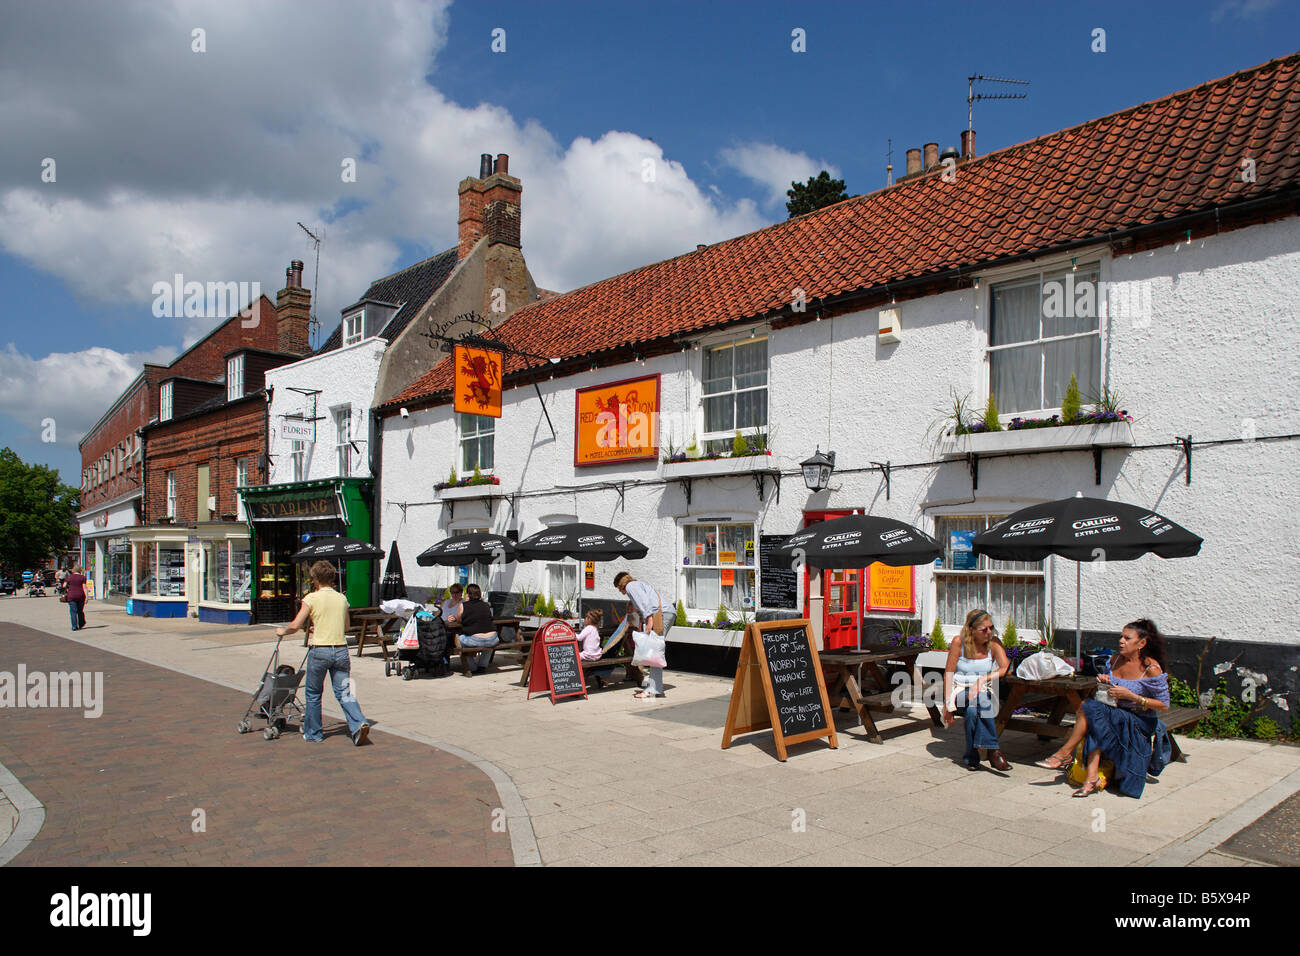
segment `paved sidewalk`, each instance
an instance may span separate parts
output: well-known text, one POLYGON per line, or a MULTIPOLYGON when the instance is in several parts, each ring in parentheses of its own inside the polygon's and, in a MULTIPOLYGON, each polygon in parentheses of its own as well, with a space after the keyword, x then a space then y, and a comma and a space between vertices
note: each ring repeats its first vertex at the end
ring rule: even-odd
MULTIPOLYGON (((1189 763, 1171 765, 1139 802, 1109 793, 1078 801, 1054 773, 1031 766, 1051 748, 1024 734, 1006 734, 1003 749, 1015 768, 1008 774, 970 773, 959 765, 962 731, 926 729, 879 745, 868 743, 849 719, 842 720, 838 751, 819 741, 793 747, 787 764, 776 761, 770 733, 746 735, 722 752, 720 742, 731 680, 669 671, 665 700, 633 701, 627 685, 554 706, 543 696, 527 700, 515 666, 484 676, 403 681, 385 678, 380 654, 368 652, 352 670, 364 710, 389 728, 453 744, 505 771, 522 797, 529 819, 512 822, 512 828, 531 827, 543 862, 550 864, 791 865, 1029 865, 1151 864, 1300 768, 1300 748, 1247 741, 1186 741, 1189 763)), ((111 606, 91 604, 89 629, 76 636, 122 654, 251 689, 274 643, 269 630, 132 618, 111 606)), ((67 618, 62 605, 0 600, 0 617, 66 634, 67 618)))
POLYGON ((6 710, 0 760, 45 807, 45 824, 13 865, 304 865, 511 865, 510 842, 503 830, 492 831, 492 812, 499 800, 490 780, 463 759, 375 731, 372 745, 354 747, 345 724, 327 719, 324 743, 308 745, 295 733, 267 742, 259 731, 241 736, 234 731, 250 697, 217 685, 8 623, 0 647, 0 670, 14 675, 22 663, 28 674, 77 671, 103 674, 102 716, 87 719, 83 707, 6 710))

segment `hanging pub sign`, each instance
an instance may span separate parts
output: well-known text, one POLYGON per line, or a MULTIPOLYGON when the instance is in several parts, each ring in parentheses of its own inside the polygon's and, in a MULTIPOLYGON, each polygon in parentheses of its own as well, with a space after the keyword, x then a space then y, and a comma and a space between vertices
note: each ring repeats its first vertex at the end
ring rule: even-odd
POLYGON ((261 500, 255 496, 245 497, 245 508, 253 521, 285 521, 334 519, 343 517, 336 494, 330 489, 325 489, 321 494, 312 496, 299 495, 285 500, 261 500))
POLYGON ((490 350, 456 345, 454 351, 455 378, 454 407, 455 412, 498 418, 502 416, 502 353, 490 350))
POLYGON ((642 378, 622 380, 576 390, 574 466, 586 466, 658 458, 658 427, 660 396, 660 376, 656 374, 642 378))
POLYGON ((914 580, 914 566, 893 567, 877 562, 867 568, 868 578, 866 611, 890 611, 910 614, 915 612, 914 580))

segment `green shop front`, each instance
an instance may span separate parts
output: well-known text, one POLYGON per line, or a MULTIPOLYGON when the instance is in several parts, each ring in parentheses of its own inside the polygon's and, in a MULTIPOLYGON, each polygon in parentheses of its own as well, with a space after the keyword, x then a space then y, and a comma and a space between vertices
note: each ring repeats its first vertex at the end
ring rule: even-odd
MULTIPOLYGON (((237 489, 242 498, 250 530, 250 544, 254 562, 253 620, 259 624, 292 621, 303 595, 310 591, 307 566, 291 561, 292 554, 321 537, 344 536, 369 541, 372 533, 373 479, 363 478, 335 478, 294 483, 243 487, 237 489)), ((340 589, 354 608, 371 604, 372 584, 378 572, 373 561, 352 561, 340 563, 340 589)))

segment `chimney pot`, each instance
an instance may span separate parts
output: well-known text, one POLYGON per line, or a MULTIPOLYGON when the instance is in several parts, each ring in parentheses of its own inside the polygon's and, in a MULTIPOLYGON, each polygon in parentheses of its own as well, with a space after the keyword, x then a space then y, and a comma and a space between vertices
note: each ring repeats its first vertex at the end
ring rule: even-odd
POLYGON ((973 130, 963 130, 961 133, 961 155, 963 159, 969 159, 974 157, 975 153, 975 135, 973 130))
POLYGON ((493 166, 491 154, 483 153, 480 157, 480 164, 479 179, 485 178, 491 175, 493 170, 492 167, 493 166))
POLYGON ((698 252, 699 251, 705 249, 707 244, 699 243, 696 248, 698 252))
POLYGON ((906 151, 906 176, 912 176, 922 172, 921 151, 919 148, 911 148, 906 151))
POLYGON ((497 157, 495 164, 493 168, 493 172, 505 175, 508 175, 508 165, 509 159, 508 154, 500 153, 497 157))
POLYGON ((933 142, 924 144, 924 169, 928 171, 938 165, 938 156, 939 148, 937 142, 933 142))

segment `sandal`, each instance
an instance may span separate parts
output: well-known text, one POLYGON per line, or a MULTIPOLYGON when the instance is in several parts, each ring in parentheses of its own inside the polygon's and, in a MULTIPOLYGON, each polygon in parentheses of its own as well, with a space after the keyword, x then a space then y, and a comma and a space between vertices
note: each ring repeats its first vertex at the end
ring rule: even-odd
POLYGON ((1035 761, 1034 765, 1040 768, 1061 771, 1068 769, 1073 759, 1073 754, 1061 757, 1056 754, 1052 754, 1046 759, 1035 761))
POLYGON ((639 691, 633 695, 634 699, 641 700, 653 699, 664 696, 661 694, 656 694, 645 691, 639 691))
POLYGON ((1100 791, 1100 782, 1099 778, 1089 778, 1079 791, 1073 792, 1072 797, 1077 798, 1084 798, 1100 791))

